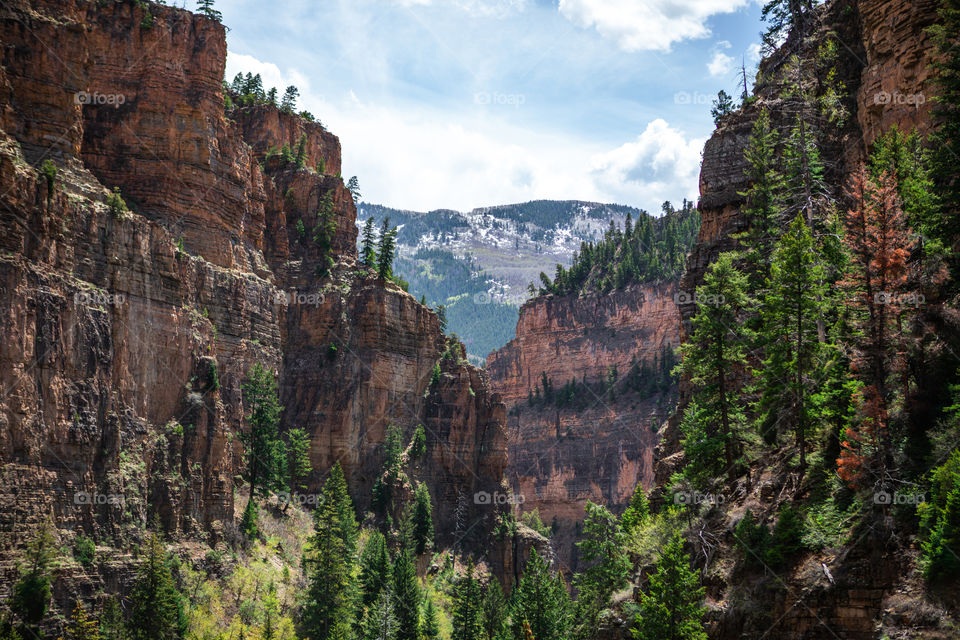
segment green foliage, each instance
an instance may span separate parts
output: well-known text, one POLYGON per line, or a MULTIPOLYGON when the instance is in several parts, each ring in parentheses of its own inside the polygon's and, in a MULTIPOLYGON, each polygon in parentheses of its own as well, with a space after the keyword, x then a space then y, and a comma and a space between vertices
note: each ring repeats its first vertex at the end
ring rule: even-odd
POLYGON ((243 400, 248 411, 247 420, 250 429, 239 434, 244 447, 244 479, 250 484, 251 502, 254 502, 257 496, 266 497, 272 492, 284 487, 285 453, 283 443, 278 434, 278 428, 283 407, 279 403, 277 392, 277 384, 273 372, 256 363, 250 370, 243 385, 243 400))
POLYGON ((393 275, 393 264, 396 248, 396 239, 397 231, 396 227, 391 228, 389 224, 390 220, 388 216, 382 223, 379 238, 379 245, 377 251, 377 270, 378 276, 382 279, 386 279, 393 275))
POLYGON ((507 624, 508 612, 507 601, 503 593, 499 582, 495 577, 491 577, 485 589, 482 604, 482 621, 483 633, 481 637, 485 640, 503 640, 507 631, 507 624))
POLYGON ((127 206, 121 195, 119 187, 114 187, 111 193, 107 195, 106 203, 111 214, 115 218, 122 218, 128 210, 127 206))
POLYGON ((359 182, 357 176, 353 176, 346 182, 346 188, 350 193, 355 204, 360 200, 362 196, 360 191, 359 182))
POLYGON ((296 101, 299 96, 299 89, 295 86, 291 85, 286 88, 280 104, 280 110, 285 113, 290 114, 294 113, 296 106, 296 101))
POLYGON ((295 428, 289 430, 286 435, 286 444, 285 448, 286 458, 285 465, 287 489, 292 492, 305 489, 307 480, 312 472, 312 467, 310 461, 310 442, 309 437, 303 429, 295 428))
POLYGON ((679 533, 674 535, 663 551, 654 572, 650 577, 646 591, 641 596, 640 610, 636 618, 633 632, 635 640, 707 640, 707 635, 703 628, 702 620, 706 610, 703 604, 705 590, 700 584, 697 575, 690 567, 689 558, 684 549, 684 539, 679 533))
POLYGON ((642 484, 638 484, 632 496, 628 506, 620 518, 621 526, 625 534, 629 536, 637 527, 646 523, 650 516, 650 510, 647 496, 642 484))
POLYGON ((358 583, 355 570, 356 561, 355 552, 357 537, 357 527, 353 507, 339 463, 332 468, 323 488, 321 502, 314 514, 314 535, 312 541, 312 552, 305 558, 308 575, 307 597, 303 610, 303 628, 309 638, 317 640, 338 640, 351 637, 355 617, 358 595, 358 583))
POLYGON ((73 548, 73 553, 74 557, 79 563, 85 567, 90 567, 94 562, 96 554, 96 546, 93 539, 79 534, 74 541, 73 548))
POLYGON ((100 636, 97 621, 90 618, 79 600, 77 600, 67 626, 65 636, 67 640, 100 640, 100 636))
POLYGON ((746 420, 739 379, 735 372, 747 364, 746 354, 753 335, 741 320, 744 312, 753 302, 746 292, 747 280, 734 266, 735 255, 725 252, 712 264, 705 275, 703 285, 697 288, 697 312, 692 321, 692 330, 687 341, 682 347, 683 361, 681 367, 693 385, 693 397, 684 414, 681 429, 687 461, 684 475, 697 486, 705 485, 709 479, 726 474, 732 478, 741 464, 742 441, 746 420))
POLYGON ((371 217, 365 222, 362 234, 362 243, 360 251, 360 259, 361 263, 368 267, 373 267, 376 263, 376 250, 377 246, 376 239, 376 233, 374 225, 374 219, 371 217))
POLYGON ((58 170, 56 165, 49 158, 43 161, 40 167, 40 173, 45 178, 47 193, 47 201, 49 203, 53 196, 55 189, 58 170))
POLYGON ((658 219, 646 214, 639 215, 634 226, 629 213, 624 231, 619 229, 613 223, 600 242, 582 243, 569 270, 558 264, 553 281, 545 274, 541 274, 540 294, 569 295, 594 291, 602 293, 634 283, 644 283, 677 278, 685 270, 686 256, 698 235, 700 216, 693 203, 685 201, 683 210, 675 210, 669 202, 664 203, 664 215, 658 219))
MULTIPOLYGON (((942 218, 945 232, 949 227, 951 239, 956 237, 957 217, 960 212, 960 179, 957 174, 957 159, 960 155, 960 34, 960 0, 941 0, 938 20, 928 29, 939 55, 934 58, 933 66, 937 88, 934 111, 937 127, 931 138, 931 147, 934 151, 932 171, 938 192, 942 199, 942 218)), ((953 243, 945 242, 948 246, 953 243)))
POLYGON ((320 257, 320 263, 318 267, 318 275, 322 276, 329 272, 335 264, 332 248, 337 228, 337 222, 332 199, 332 191, 327 191, 320 203, 317 214, 317 222, 313 230, 313 239, 319 249, 320 257))
POLYGON ((362 603, 364 607, 371 607, 376 601, 383 590, 389 591, 391 586, 391 561, 384 536, 378 531, 373 530, 361 552, 359 582, 362 595, 362 603))
POLYGON ((25 553, 25 566, 20 568, 20 577, 14 585, 9 607, 23 622, 27 629, 33 629, 42 622, 47 612, 51 595, 51 574, 57 553, 55 531, 51 521, 43 521, 32 540, 28 543, 25 553))
POLYGON ((418 424, 414 431, 410 446, 410 454, 413 459, 421 459, 426 452, 426 436, 424 426, 420 424, 418 424))
POLYGON ((398 621, 397 640, 419 640, 420 624, 420 609, 421 595, 413 561, 407 553, 401 551, 396 558, 393 570, 393 591, 395 599, 395 614, 398 621))
POLYGON ((415 554, 420 555, 433 547, 434 529, 431 498, 428 490, 425 484, 420 483, 415 490, 413 508, 411 516, 412 532, 415 554))
POLYGON ((781 508, 777 522, 772 533, 762 521, 758 521, 752 512, 748 509, 736 527, 734 533, 737 545, 743 550, 746 566, 767 568, 775 570, 782 568, 803 549, 804 525, 797 511, 791 506, 786 505, 781 508))
POLYGON ((125 622, 125 615, 121 605, 117 597, 107 597, 103 604, 99 622, 99 635, 102 640, 126 640, 130 637, 125 622))
POLYGON ((198 12, 203 15, 218 22, 222 22, 222 13, 214 9, 214 0, 198 0, 198 12))
MULTIPOLYGON (((367 608, 362 625, 362 639, 367 640, 395 640, 398 629, 398 623, 390 590, 388 588, 379 592, 374 602, 367 608)), ((352 636, 344 636, 345 639, 352 636)))
POLYGON ((539 514, 539 510, 536 508, 531 511, 525 511, 520 514, 520 521, 526 526, 543 536, 549 538, 551 534, 550 528, 544 524, 539 514))
POLYGON ((483 637, 483 624, 484 620, 483 595, 480 584, 474 576, 474 566, 472 560, 468 566, 465 574, 456 583, 454 603, 453 633, 450 640, 477 640, 483 637))
POLYGON ((929 484, 930 488, 929 499, 920 506, 920 517, 921 533, 924 539, 922 545, 922 564, 925 577, 932 582, 955 577, 960 569, 960 449, 956 449, 945 463, 935 468, 930 474, 929 484))
POLYGON ((713 102, 711 110, 711 116, 713 117, 715 125, 719 126, 721 120, 726 116, 730 114, 734 111, 734 105, 731 96, 724 90, 720 90, 716 98, 713 102))
POLYGON ((303 133, 299 139, 297 144, 295 158, 295 164, 297 169, 303 169, 306 165, 307 160, 306 153, 306 148, 307 138, 306 133, 303 133))
POLYGON ((148 536, 144 552, 144 560, 138 572, 138 578, 131 592, 128 613, 128 626, 132 640, 174 640, 183 638, 187 628, 183 599, 173 578, 165 543, 159 533, 153 533, 148 536))
POLYGON ((574 583, 578 591, 574 637, 589 639, 596 628, 599 615, 606 606, 614 593, 627 585, 631 564, 625 552, 625 536, 616 518, 603 506, 588 501, 586 505, 586 517, 583 524, 583 537, 577 544, 582 560, 588 567, 574 577, 574 583))
POLYGON ((519 584, 515 589, 511 611, 511 630, 514 640, 525 640, 524 623, 528 624, 536 640, 562 640, 566 638, 570 627, 570 613, 571 607, 565 584, 559 575, 554 575, 534 547, 531 551, 519 584))
POLYGON ((427 599, 426 605, 423 613, 422 622, 422 635, 425 640, 439 640, 440 636, 440 629, 437 611, 431 600, 427 599))

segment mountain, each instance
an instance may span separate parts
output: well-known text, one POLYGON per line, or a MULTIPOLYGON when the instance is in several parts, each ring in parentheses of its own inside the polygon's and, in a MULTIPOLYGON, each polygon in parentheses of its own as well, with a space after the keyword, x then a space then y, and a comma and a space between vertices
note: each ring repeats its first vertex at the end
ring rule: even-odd
MULTIPOLYGON (((646 212, 629 206, 576 201, 540 201, 480 208, 467 212, 440 209, 427 212, 417 212, 364 203, 358 204, 358 226, 373 216, 379 225, 387 216, 398 229, 398 256, 394 269, 410 286, 410 292, 418 297, 424 296, 429 306, 445 305, 449 329, 462 339, 474 361, 481 362, 492 351, 504 345, 513 335, 517 320, 517 307, 530 297, 530 283, 539 285, 541 273, 553 274, 557 265, 569 266, 582 243, 599 241, 612 223, 621 227, 629 214, 635 219, 645 218, 646 212)), ((663 212, 673 211, 671 203, 664 203, 663 212)), ((681 210, 689 209, 693 204, 684 201, 681 210)))

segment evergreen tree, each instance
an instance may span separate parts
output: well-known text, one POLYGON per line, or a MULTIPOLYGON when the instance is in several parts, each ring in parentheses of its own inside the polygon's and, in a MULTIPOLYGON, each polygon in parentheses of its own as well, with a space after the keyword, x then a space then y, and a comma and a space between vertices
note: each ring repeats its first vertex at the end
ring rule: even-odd
POLYGON ((346 189, 350 192, 355 204, 362 198, 359 186, 359 182, 357 176, 352 176, 348 181, 346 185, 346 189))
POLYGON ((206 17, 217 21, 218 22, 222 22, 222 13, 214 9, 214 0, 198 0, 198 12, 206 17))
POLYGON ((924 537, 921 562, 926 579, 934 582, 955 577, 960 571, 960 449, 955 449, 947 462, 934 469, 930 475, 930 500, 920 505, 921 531, 924 537))
POLYGON ((762 10, 762 20, 770 25, 762 35, 764 54, 769 55, 778 47, 786 36, 795 29, 799 30, 801 38, 808 23, 808 16, 813 12, 813 0, 768 0, 762 10))
POLYGON ((396 227, 392 228, 389 225, 389 217, 385 217, 381 227, 379 244, 377 254, 377 268, 378 274, 381 279, 387 279, 391 277, 393 273, 392 269, 396 246, 396 227))
POLYGON ((130 604, 127 615, 128 626, 132 640, 175 640, 183 637, 187 629, 187 620, 184 610, 182 597, 176 586, 169 564, 167 550, 160 533, 153 533, 147 536, 144 560, 138 572, 138 578, 130 595, 130 604))
POLYGON ((827 292, 824 271, 811 230, 799 214, 782 237, 773 258, 768 289, 761 312, 767 353, 761 372, 761 431, 770 439, 781 421, 794 426, 796 445, 799 451, 801 474, 805 470, 808 431, 817 411, 810 400, 819 389, 822 382, 818 322, 822 320, 827 292))
POLYGON ((422 635, 425 640, 439 640, 440 636, 439 620, 436 609, 433 604, 432 600, 427 599, 426 606, 424 610, 423 616, 422 635))
POLYGON ((452 640, 480 640, 483 636, 483 601, 481 587, 474 575, 474 563, 470 561, 466 574, 458 579, 456 586, 454 598, 454 612, 452 640))
POLYGON ((583 524, 583 537, 577 544, 583 561, 588 567, 573 580, 578 591, 575 637, 590 638, 596 629, 598 616, 607 605, 614 592, 626 586, 631 565, 625 551, 626 538, 616 518, 604 507, 588 501, 586 507, 586 517, 583 524))
POLYGON ((280 109, 285 113, 291 114, 295 111, 297 98, 299 97, 299 91, 296 86, 290 85, 285 90, 285 92, 281 100, 280 109))
POLYGON ((931 147, 935 150, 932 169, 938 192, 942 199, 942 215, 945 245, 954 245, 960 212, 960 179, 957 174, 957 159, 960 155, 960 0, 941 0, 938 20, 929 29, 939 55, 934 58, 933 66, 937 88, 934 112, 937 127, 931 138, 931 147))
MULTIPOLYGON (((252 517, 255 513, 257 496, 266 497, 273 491, 282 488, 284 483, 285 451, 278 434, 278 426, 283 408, 278 402, 277 387, 273 372, 256 363, 251 369, 243 386, 244 403, 250 412, 246 419, 250 428, 239 435, 244 446, 245 478, 250 487, 250 504, 246 509, 252 517)), ((248 534, 255 532, 255 516, 252 522, 246 522, 248 534)))
POLYGON ((776 168, 777 160, 777 134, 771 129, 768 111, 762 109, 753 127, 749 145, 744 153, 749 168, 745 171, 751 187, 739 194, 745 198, 743 213, 749 225, 746 231, 735 236, 739 240, 743 257, 742 261, 748 271, 752 290, 757 291, 763 287, 768 271, 771 257, 780 232, 779 213, 784 186, 782 177, 776 168))
POLYGON ((505 637, 508 610, 507 602, 500 585, 499 581, 492 577, 486 587, 482 604, 482 612, 483 639, 488 640, 500 640, 505 637))
POLYGON ((697 312, 692 321, 692 329, 689 340, 682 347, 682 369, 689 377, 694 388, 693 398, 684 414, 681 430, 684 436, 683 444, 687 459, 686 475, 697 482, 725 473, 731 478, 735 477, 741 450, 740 442, 745 420, 741 389, 742 370, 746 364, 746 349, 753 334, 742 323, 742 313, 753 303, 746 292, 746 279, 734 266, 734 254, 724 253, 710 267, 697 291, 697 312))
POLYGON ((389 590, 391 583, 391 563, 384 536, 378 530, 373 530, 363 549, 360 560, 360 585, 362 592, 362 602, 365 607, 372 606, 384 589, 389 590))
POLYGON ((289 491, 293 492, 307 488, 306 482, 312 472, 309 453, 310 449, 310 439, 304 430, 299 428, 288 430, 285 449, 286 455, 286 464, 287 484, 289 491))
POLYGON ((713 105, 711 109, 711 114, 714 120, 715 125, 719 126, 721 118, 733 112, 734 108, 732 98, 723 89, 718 92, 717 98, 713 101, 713 105))
POLYGON ((397 640, 419 640, 420 624, 420 604, 421 596, 413 562, 411 558, 405 551, 401 550, 394 565, 393 574, 394 610, 398 623, 397 640))
POLYGON ((629 535, 635 529, 639 526, 646 523, 650 515, 648 499, 642 484, 638 484, 632 496, 628 506, 621 517, 621 526, 625 534, 629 535))
POLYGON ((297 169, 303 169, 306 165, 307 160, 306 155, 306 148, 307 138, 306 133, 303 133, 298 141, 295 158, 295 164, 297 169))
POLYGON ((78 599, 77 600, 66 629, 66 640, 100 640, 99 628, 96 620, 90 619, 86 611, 78 599))
POLYGON ((433 547, 434 529, 432 511, 431 496, 425 484, 421 483, 416 488, 411 518, 414 549, 416 554, 420 555, 433 547))
POLYGON ((333 254, 333 242, 337 228, 337 223, 332 196, 332 191, 328 191, 321 200, 317 213, 317 223, 313 231, 313 238, 319 249, 321 263, 318 267, 318 274, 322 276, 329 272, 335 265, 333 254))
POLYGON ((313 640, 340 640, 351 637, 357 598, 357 586, 354 574, 357 527, 353 509, 340 466, 336 463, 323 487, 321 503, 314 513, 314 530, 312 555, 306 558, 308 574, 308 589, 303 615, 304 631, 313 640))
POLYGON ((570 606, 568 594, 561 578, 551 574, 548 567, 534 547, 531 551, 522 577, 513 597, 511 624, 514 640, 525 640, 524 626, 528 625, 533 637, 539 640, 564 640, 567 636, 570 624, 570 606))
POLYGON ((374 219, 372 216, 365 222, 362 234, 362 241, 360 253, 360 259, 361 263, 368 267, 374 267, 376 263, 376 234, 374 226, 374 219))
POLYGON ((53 523, 46 519, 40 526, 34 538, 28 543, 25 556, 26 564, 20 571, 22 575, 14 585, 10 605, 11 609, 23 622, 27 630, 32 630, 43 621, 48 609, 51 596, 51 573, 57 553, 57 543, 53 523))
POLYGON ((397 636, 398 623, 389 587, 379 592, 378 596, 365 615, 363 626, 363 640, 395 640, 397 636))
POLYGON ((702 604, 705 592, 696 574, 690 567, 689 558, 683 547, 684 543, 682 536, 677 532, 662 552, 654 573, 650 577, 647 589, 641 596, 640 611, 635 620, 634 637, 638 640, 708 640, 702 622, 705 610, 702 604))
POLYGON ((104 601, 100 617, 99 636, 104 640, 127 640, 129 634, 125 624, 125 615, 119 602, 116 597, 107 597, 104 601))

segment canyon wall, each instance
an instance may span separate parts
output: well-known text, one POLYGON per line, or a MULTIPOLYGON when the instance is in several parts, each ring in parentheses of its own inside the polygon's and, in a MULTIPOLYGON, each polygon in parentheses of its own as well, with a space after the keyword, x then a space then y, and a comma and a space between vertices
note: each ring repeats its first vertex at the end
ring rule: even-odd
POLYGON ((601 295, 537 297, 522 307, 515 339, 488 357, 487 366, 493 389, 503 397, 509 408, 508 425, 509 449, 507 478, 521 502, 520 511, 538 510, 544 523, 554 525, 552 540, 564 569, 572 572, 578 564, 575 543, 587 500, 606 505, 619 514, 639 483, 649 488, 653 481, 653 451, 659 439, 657 428, 673 408, 674 394, 671 389, 645 395, 627 387, 627 375, 632 366, 646 364, 654 368, 666 349, 679 345, 680 327, 675 301, 677 289, 673 282, 654 285, 633 286, 601 295), (578 386, 579 406, 541 405, 527 401, 545 374, 556 390, 571 381, 603 384, 614 368, 618 375, 610 395, 578 386))
MULTIPOLYGON (((440 359, 448 345, 435 315, 409 295, 356 263, 355 203, 340 177, 340 141, 320 126, 264 105, 225 111, 221 85, 226 53, 224 26, 186 11, 151 4, 148 11, 129 3, 17 0, 0 8, 0 126, 0 533, 0 596, 9 588, 14 558, 40 521, 52 517, 63 545, 82 533, 116 549, 117 558, 141 538, 144 525, 155 513, 173 539, 203 538, 214 545, 234 529, 242 451, 237 435, 245 426, 241 385, 250 367, 259 362, 276 371, 284 410, 282 428, 303 427, 311 437, 312 491, 318 489, 333 462, 341 462, 361 516, 369 507, 372 482, 382 463, 385 426, 397 423, 408 438, 419 423, 428 433, 423 476, 434 498, 439 539, 452 541, 457 498, 467 494, 467 521, 490 523, 493 511, 472 501, 474 492, 498 490, 506 463, 505 409, 482 372, 458 359, 440 359), (336 219, 330 274, 319 276, 325 257, 311 237, 321 202, 329 195, 336 219), (306 169, 297 169, 264 157, 268 149, 295 143, 306 134, 306 169), (108 203, 115 187, 131 209, 125 212, 108 203), (57 171, 51 182, 40 170, 48 160, 57 171), (441 363, 441 379, 427 390, 434 366, 441 363)), ((61 604, 103 586, 116 591, 129 584, 129 569, 92 580, 56 580, 56 599, 61 604)))

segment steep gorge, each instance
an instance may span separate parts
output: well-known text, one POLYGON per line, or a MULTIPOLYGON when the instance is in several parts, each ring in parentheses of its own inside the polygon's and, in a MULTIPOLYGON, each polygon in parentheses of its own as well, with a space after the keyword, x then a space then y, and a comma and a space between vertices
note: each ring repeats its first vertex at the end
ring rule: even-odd
MULTIPOLYGON (((82 533, 113 549, 120 559, 154 514, 174 540, 204 539, 214 546, 234 529, 242 449, 236 436, 243 427, 242 381, 257 361, 277 371, 285 428, 303 427, 310 437, 313 491, 336 460, 342 465, 360 514, 369 509, 372 485, 381 468, 383 434, 388 424, 398 424, 408 439, 417 423, 426 426, 427 450, 421 473, 432 494, 440 540, 452 544, 458 496, 498 490, 506 461, 505 407, 488 386, 486 375, 458 358, 440 358, 449 345, 434 313, 394 285, 380 280, 356 263, 355 203, 339 177, 340 141, 320 126, 265 105, 225 111, 222 81, 226 52, 224 27, 212 20, 170 7, 84 1, 18 0, 0 8, 3 50, 0 71, 0 310, 0 387, 0 514, 3 537, 1 594, 9 590, 15 555, 42 519, 52 518, 64 543, 82 533), (330 194, 336 216, 331 275, 318 278, 321 250, 297 231, 297 221, 312 230, 322 198, 330 194), (268 148, 295 142, 305 133, 308 168, 323 162, 323 172, 283 166, 265 155, 268 148), (132 211, 120 212, 106 203, 116 187, 132 211), (51 185, 38 169, 49 159, 57 169, 51 185), (431 387, 431 373, 439 362, 441 378, 431 387)), ((95 579, 56 580, 55 597, 62 611, 71 597, 88 596, 108 582, 113 591, 130 586, 130 566, 121 563, 95 579)), ((488 530, 495 510, 468 500, 466 519, 481 535, 488 530)))

